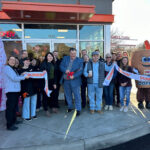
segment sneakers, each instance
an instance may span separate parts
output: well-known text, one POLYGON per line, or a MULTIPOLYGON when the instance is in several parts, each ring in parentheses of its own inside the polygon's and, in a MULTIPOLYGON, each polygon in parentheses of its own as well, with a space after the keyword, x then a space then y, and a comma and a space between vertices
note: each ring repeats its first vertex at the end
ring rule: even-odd
POLYGON ((124 106, 121 106, 120 111, 123 111, 124 110, 124 106))
POLYGON ((109 110, 112 111, 113 110, 113 106, 111 105, 109 105, 109 110))
POLYGON ((98 110, 96 111, 100 114, 102 114, 104 113, 100 110, 98 110))
POLYGON ((105 105, 104 109, 107 110, 111 110, 112 111, 113 110, 113 106, 111 105, 105 105))
POLYGON ((52 108, 52 112, 54 113, 58 113, 58 109, 56 108, 52 108))
POLYGON ((104 109, 107 110, 108 110, 109 106, 107 105, 105 105, 104 109))
POLYGON ((48 110, 46 112, 46 116, 49 117, 50 117, 50 114, 48 110))
POLYGON ((126 105, 124 108, 124 112, 128 112, 128 107, 126 105))
POLYGON ((94 114, 94 110, 90 110, 90 113, 93 114, 94 114))

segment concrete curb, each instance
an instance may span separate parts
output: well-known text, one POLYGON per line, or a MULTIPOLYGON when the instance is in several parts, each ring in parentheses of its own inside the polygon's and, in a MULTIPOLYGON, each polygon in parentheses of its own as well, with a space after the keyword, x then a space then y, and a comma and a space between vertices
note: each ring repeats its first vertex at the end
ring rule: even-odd
POLYGON ((106 148, 119 144, 123 143, 136 138, 147 134, 150 133, 150 124, 147 122, 145 122, 145 123, 134 126, 118 131, 114 132, 110 134, 103 135, 87 139, 80 140, 73 142, 68 142, 60 143, 53 145, 35 145, 28 147, 21 147, 5 148, 1 148, 0 150, 94 150, 106 148))

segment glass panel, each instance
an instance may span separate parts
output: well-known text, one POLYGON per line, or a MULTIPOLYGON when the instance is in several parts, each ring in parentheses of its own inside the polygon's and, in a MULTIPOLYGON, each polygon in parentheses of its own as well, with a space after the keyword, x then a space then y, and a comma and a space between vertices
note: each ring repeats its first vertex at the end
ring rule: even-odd
POLYGON ((50 48, 49 43, 27 43, 27 49, 29 56, 29 57, 34 58, 39 58, 40 56, 44 57, 46 54, 46 53, 50 51, 50 48))
POLYGON ((76 44, 74 43, 54 43, 54 50, 57 50, 58 52, 58 57, 61 58, 66 55, 69 55, 69 50, 71 47, 76 48, 76 44))
POLYGON ((0 24, 0 37, 3 39, 21 39, 22 37, 22 33, 21 24, 0 24))
POLYGON ((77 31, 77 26, 75 25, 55 25, 37 24, 39 25, 35 24, 26 24, 24 25, 25 29, 25 38, 28 39, 26 38, 30 39, 28 38, 35 39, 76 39, 77 31))
POLYGON ((100 51, 100 56, 101 54, 102 58, 104 53, 103 42, 80 42, 80 57, 81 55, 81 50, 86 49, 89 56, 90 57, 91 57, 91 53, 97 49, 100 51))
POLYGON ((101 25, 102 26, 98 25, 94 26, 95 25, 81 25, 79 26, 80 34, 80 40, 86 40, 84 39, 89 40, 103 40, 104 38, 103 34, 104 30, 103 32, 103 26, 101 25))
POLYGON ((14 56, 20 58, 22 49, 22 41, 3 41, 4 45, 5 53, 6 51, 7 58, 11 56, 14 56))

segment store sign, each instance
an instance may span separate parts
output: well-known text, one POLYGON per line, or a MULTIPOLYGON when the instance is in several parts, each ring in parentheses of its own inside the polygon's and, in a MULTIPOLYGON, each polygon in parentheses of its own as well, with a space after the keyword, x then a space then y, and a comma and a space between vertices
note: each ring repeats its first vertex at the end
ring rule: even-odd
POLYGON ((4 38, 3 37, 11 38, 15 36, 15 32, 13 31, 0 31, 0 37, 4 38))

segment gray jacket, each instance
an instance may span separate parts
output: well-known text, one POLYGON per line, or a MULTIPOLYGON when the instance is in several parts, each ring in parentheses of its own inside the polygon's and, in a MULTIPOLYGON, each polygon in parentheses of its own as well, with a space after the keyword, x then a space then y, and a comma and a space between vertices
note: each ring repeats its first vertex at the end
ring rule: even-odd
POLYGON ((12 92, 20 92, 21 90, 21 88, 20 81, 25 79, 25 78, 24 76, 20 76, 8 65, 7 64, 4 68, 4 83, 5 93, 12 92))
MULTIPOLYGON (((105 78, 105 66, 104 62, 99 61, 99 76, 98 74, 99 78, 98 77, 99 81, 98 84, 99 82, 99 87, 102 88, 103 87, 103 83, 105 78)), ((94 72, 93 67, 93 62, 91 61, 89 61, 87 65, 87 72, 88 74, 91 69, 93 73, 94 72)), ((93 84, 93 77, 87 77, 87 83, 89 84, 93 84)))

